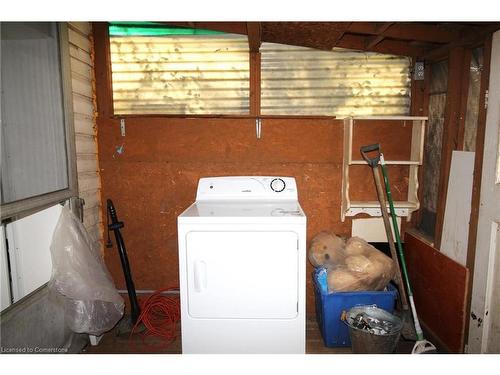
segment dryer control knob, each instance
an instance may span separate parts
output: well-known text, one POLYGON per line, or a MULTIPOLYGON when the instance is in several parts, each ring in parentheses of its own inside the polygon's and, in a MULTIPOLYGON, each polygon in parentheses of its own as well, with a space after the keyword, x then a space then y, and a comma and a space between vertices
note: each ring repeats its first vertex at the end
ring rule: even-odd
POLYGON ((276 178, 272 180, 270 184, 271 189, 275 192, 281 192, 285 189, 286 185, 283 179, 280 178, 276 178))

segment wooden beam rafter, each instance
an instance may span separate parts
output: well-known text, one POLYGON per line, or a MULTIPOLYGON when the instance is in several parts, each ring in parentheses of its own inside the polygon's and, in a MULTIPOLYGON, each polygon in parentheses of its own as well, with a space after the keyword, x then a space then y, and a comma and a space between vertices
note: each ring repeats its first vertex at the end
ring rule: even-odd
POLYGON ((112 82, 111 57, 109 35, 109 24, 106 22, 93 22, 92 25, 94 49, 94 58, 93 65, 95 68, 95 84, 97 111, 97 116, 99 119, 104 118, 111 118, 114 114, 112 90, 112 82))
POLYGON ((343 27, 338 30, 338 33, 332 44, 332 49, 336 47, 347 31, 352 23, 353 22, 348 22, 344 24, 343 27))
POLYGON ((262 32, 261 23, 259 22, 247 22, 246 24, 248 40, 250 52, 259 52, 261 46, 262 40, 262 32))
POLYGON ((388 22, 381 24, 377 29, 377 35, 376 35, 372 37, 368 37, 365 42, 365 50, 369 50, 378 45, 381 41, 385 39, 385 33, 393 24, 394 26, 394 22, 388 22))
POLYGON ((500 29, 500 23, 495 23, 479 29, 479 30, 470 31, 470 30, 465 31, 461 38, 459 38, 443 46, 426 51, 422 57, 427 60, 435 60, 445 56, 448 52, 454 48, 472 46, 480 43, 491 34, 496 31, 500 29))
POLYGON ((242 35, 248 35, 250 51, 258 52, 262 42, 268 42, 301 46, 325 50, 330 50, 335 47, 374 52, 408 56, 418 56, 430 61, 443 57, 454 47, 468 46, 480 43, 490 34, 496 30, 500 29, 500 23, 468 24, 450 23, 402 22, 388 22, 384 23, 366 22, 161 22, 170 25, 175 26, 206 29, 242 35))
MULTIPOLYGON (((335 47, 343 48, 361 51, 366 51, 366 36, 350 34, 348 27, 348 23, 305 23, 262 23, 262 40, 266 42, 276 43, 300 46, 330 51, 335 47)), ((420 56, 424 51, 421 47, 412 45, 404 41, 385 39, 369 50, 374 52, 406 56, 420 56)))
POLYGON ((404 41, 384 39, 372 48, 368 49, 366 47, 366 39, 364 36, 348 34, 345 34, 341 41, 338 43, 338 47, 363 51, 368 51, 381 53, 416 57, 421 55, 424 51, 422 48, 414 46, 404 41))
MULTIPOLYGON (((460 37, 460 31, 462 27, 454 27, 428 23, 418 22, 412 23, 404 22, 406 23, 395 22, 390 28, 384 32, 386 38, 411 41, 442 44, 448 43, 460 37)), ((353 22, 348 31, 349 33, 369 35, 376 35, 380 34, 377 23, 371 22, 353 22)))
POLYGON ((223 32, 228 33, 247 35, 247 29, 246 22, 170 22, 166 22, 160 22, 167 25, 182 27, 190 28, 203 29, 223 32))

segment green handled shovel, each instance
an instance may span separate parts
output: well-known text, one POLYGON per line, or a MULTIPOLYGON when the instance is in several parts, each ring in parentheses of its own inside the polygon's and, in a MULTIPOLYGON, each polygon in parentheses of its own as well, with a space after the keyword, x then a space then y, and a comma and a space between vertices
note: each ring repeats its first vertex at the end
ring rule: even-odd
POLYGON ((385 161, 382 153, 380 153, 380 163, 382 172, 384 179, 385 188, 388 202, 396 239, 400 261, 404 277, 414 322, 417 339, 412 351, 412 354, 420 354, 432 351, 436 351, 436 347, 430 342, 424 338, 423 332, 418 318, 410 282, 407 270, 405 259, 398 227, 392 196, 388 179, 388 175, 385 164, 385 161))

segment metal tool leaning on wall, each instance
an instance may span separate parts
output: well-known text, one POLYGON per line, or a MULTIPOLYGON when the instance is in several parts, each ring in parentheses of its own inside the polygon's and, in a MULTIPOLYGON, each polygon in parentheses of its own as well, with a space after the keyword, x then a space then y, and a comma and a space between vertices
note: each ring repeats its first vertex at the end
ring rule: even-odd
MULTIPOLYGON (((394 246, 394 242, 387 212, 387 208, 384 194, 382 190, 378 168, 379 161, 380 163, 391 216, 398 249, 399 256, 410 303, 417 339, 411 354, 420 354, 428 352, 435 351, 436 347, 430 342, 424 339, 423 331, 422 331, 416 310, 406 265, 405 259, 398 228, 396 215, 388 178, 388 174, 386 169, 383 155, 380 151, 380 143, 361 147, 360 151, 363 157, 372 169, 383 218, 391 253, 398 268, 397 273, 400 279, 400 290, 401 298, 406 300, 405 288, 402 282, 400 266, 394 246), (377 152, 377 154, 374 158, 370 159, 366 153, 377 152)), ((406 301, 406 308, 402 300, 404 326, 408 325, 410 318, 408 308, 408 302, 406 301)))
POLYGON ((381 208, 381 212, 383 219, 387 237, 389 244, 391 255, 396 267, 396 274, 395 281, 398 285, 401 298, 401 302, 403 311, 409 311, 408 302, 402 279, 402 277, 397 254, 395 247, 386 206, 386 201, 381 182, 378 167, 380 159, 380 148, 379 144, 374 144, 372 145, 364 146, 360 148, 361 155, 371 168, 373 175, 378 198, 381 208), (372 158, 367 154, 377 152, 377 154, 372 158))
POLYGON ((125 245, 120 229, 124 227, 124 223, 118 220, 115 207, 111 199, 107 199, 107 219, 111 218, 111 223, 107 223, 108 236, 108 240, 106 244, 108 248, 112 247, 112 243, 109 237, 109 231, 111 230, 114 232, 117 246, 122 266, 127 288, 131 310, 131 324, 135 325, 140 314, 140 309, 136 295, 136 291, 132 276, 125 245))
POLYGON ((116 210, 111 199, 107 199, 107 208, 108 214, 107 219, 111 218, 111 223, 107 223, 108 233, 108 239, 106 247, 113 247, 109 234, 110 229, 114 231, 117 246, 122 266, 127 288, 131 310, 130 320, 123 321, 122 327, 117 331, 120 333, 129 333, 129 340, 133 334, 139 334, 142 338, 143 344, 151 349, 157 349, 167 347, 177 336, 177 330, 176 325, 180 318, 180 310, 178 298, 164 295, 162 294, 179 290, 178 286, 172 286, 160 289, 155 291, 139 306, 135 287, 124 241, 120 229, 124 227, 124 223, 118 220, 116 210), (156 337, 160 340, 146 340, 152 336, 156 337))

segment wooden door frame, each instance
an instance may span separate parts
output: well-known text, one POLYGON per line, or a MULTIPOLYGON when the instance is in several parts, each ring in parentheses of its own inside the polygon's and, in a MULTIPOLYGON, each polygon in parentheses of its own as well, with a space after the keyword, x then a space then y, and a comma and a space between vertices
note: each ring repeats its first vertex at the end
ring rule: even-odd
MULTIPOLYGON (((474 274, 476 251, 477 235, 479 215, 482 172, 482 168, 484 155, 484 147, 487 109, 486 105, 486 95, 489 85, 492 39, 492 34, 490 34, 483 44, 484 51, 483 56, 483 69, 481 73, 480 95, 479 108, 477 127, 474 166, 471 207, 469 226, 468 246, 467 253, 466 266, 469 270, 471 275, 468 286, 469 294, 466 309, 466 316, 469 317, 471 312, 472 290, 474 279, 474 274)), ((465 332, 468 333, 470 319, 466 320, 465 332)), ((468 343, 468 335, 466 335, 466 346, 468 343)))
MULTIPOLYGON (((445 207, 452 154, 453 150, 463 150, 469 83, 469 73, 472 50, 479 47, 484 47, 483 69, 481 75, 479 109, 477 127, 471 208, 466 265, 471 275, 474 274, 481 184, 486 118, 485 100, 489 82, 492 34, 489 34, 483 42, 471 46, 455 48, 449 51, 448 58, 449 69, 448 74, 448 83, 442 144, 439 186, 434 239, 433 243, 436 248, 440 249, 445 207)), ((425 79, 424 83, 414 81, 412 87, 412 101, 411 114, 422 113, 428 114, 429 96, 429 79, 425 79)), ((465 346, 468 342, 469 320, 471 306, 473 277, 469 277, 466 309, 465 346)), ((419 223, 421 215, 420 210, 412 221, 413 227, 419 223)), ((426 73, 430 78, 430 64, 426 64, 426 73)), ((423 239, 427 240, 426 236, 420 236, 418 232, 413 230, 412 233, 416 234, 423 239)), ((423 188, 419 188, 419 199, 422 199, 423 188)), ((424 173, 422 167, 420 173, 424 173)))

